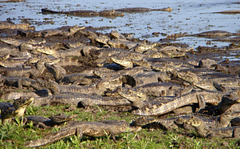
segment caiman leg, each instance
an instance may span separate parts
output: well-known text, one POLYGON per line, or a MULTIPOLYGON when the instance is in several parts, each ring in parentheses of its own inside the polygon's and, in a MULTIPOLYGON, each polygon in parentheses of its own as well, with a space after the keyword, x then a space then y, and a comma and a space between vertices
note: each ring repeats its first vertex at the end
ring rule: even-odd
POLYGON ((239 139, 240 137, 240 128, 235 128, 234 132, 233 133, 233 137, 237 139, 239 139))
POLYGON ((204 96, 200 94, 201 95, 197 95, 198 105, 199 103, 199 108, 197 112, 199 112, 206 107, 206 104, 204 96))
POLYGON ((20 78, 17 82, 17 85, 19 89, 22 89, 22 80, 20 78))

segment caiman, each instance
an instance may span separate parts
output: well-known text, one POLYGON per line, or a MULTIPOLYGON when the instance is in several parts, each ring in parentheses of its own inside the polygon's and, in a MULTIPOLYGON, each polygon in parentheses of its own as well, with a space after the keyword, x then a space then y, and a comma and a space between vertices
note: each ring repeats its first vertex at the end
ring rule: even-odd
MULTIPOLYGON (((151 100, 156 100, 158 96, 159 97, 163 96, 163 98, 168 97, 172 98, 176 96, 180 96, 192 91, 192 87, 189 87, 189 89, 185 88, 186 89, 182 89, 178 88, 178 92, 174 92, 170 87, 168 88, 170 91, 161 90, 161 85, 160 87, 159 85, 159 92, 157 97, 152 94, 151 95, 151 90, 148 92, 144 92, 135 88, 130 89, 126 88, 122 88, 117 90, 118 94, 122 97, 126 98, 127 99, 134 104, 132 105, 139 108, 142 108, 144 106, 144 102, 151 100), (150 91, 150 96, 149 94, 150 91)), ((162 86, 163 89, 165 87, 163 86, 162 86)), ((151 88, 151 83, 150 86, 151 88)), ((162 100, 161 98, 160 100, 162 100)), ((154 89, 153 90, 154 92, 154 89)))
POLYGON ((84 85, 90 85, 99 80, 100 79, 96 77, 89 73, 71 73, 73 74, 65 75, 63 78, 63 79, 59 82, 64 84, 68 84, 79 85, 77 84, 84 85))
POLYGON ((181 48, 180 48, 173 46, 168 46, 158 49, 158 52, 161 52, 162 54, 172 58, 182 57, 186 55, 186 52, 190 51, 189 50, 181 48))
POLYGON ((31 97, 27 99, 21 98, 14 100, 13 104, 9 103, 0 103, 1 114, 1 118, 3 124, 4 123, 10 120, 11 118, 16 116, 17 117, 23 117, 26 107, 30 105, 33 101, 35 99, 31 97))
POLYGON ((116 9, 117 12, 121 12, 132 13, 140 13, 154 11, 170 11, 168 12, 172 11, 172 8, 168 7, 168 8, 157 9, 153 9, 141 7, 134 7, 132 8, 126 8, 116 9))
POLYGON ((66 113, 59 113, 61 114, 57 114, 48 118, 43 116, 36 115, 32 115, 28 116, 22 118, 25 125, 28 123, 32 122, 36 127, 43 128, 50 128, 56 125, 59 125, 63 123, 71 120, 77 116, 78 115, 70 115, 68 116, 64 114, 66 113))
POLYGON ((114 90, 118 87, 122 86, 122 82, 121 78, 108 78, 106 79, 102 79, 95 82, 91 84, 86 86, 74 85, 60 85, 54 81, 50 81, 48 82, 40 80, 39 79, 41 85, 44 86, 52 91, 53 91, 54 94, 63 93, 67 92, 78 93, 92 94, 96 94, 100 95, 104 93, 104 91, 109 90, 114 90))
POLYGON ((231 120, 231 126, 240 126, 240 117, 236 118, 235 118, 231 120))
POLYGON ((133 111, 133 114, 140 115, 161 115, 172 111, 177 108, 187 105, 190 105, 195 103, 199 103, 200 107, 200 108, 204 108, 205 103, 209 103, 215 105, 217 105, 221 100, 224 93, 220 92, 210 91, 206 91, 200 90, 202 91, 193 91, 184 95, 179 97, 175 97, 170 100, 164 102, 158 101, 157 101, 154 103, 145 103, 146 105, 144 106, 143 104, 143 108, 133 111))
POLYGON ((18 113, 16 112, 14 107, 4 107, 6 108, 1 108, 1 118, 2 124, 9 122, 12 118, 16 116, 18 113))
POLYGON ((22 89, 24 85, 24 87, 31 87, 37 90, 40 89, 41 89, 41 85, 39 84, 38 83, 36 80, 30 78, 20 77, 3 77, 1 78, 3 82, 6 85, 19 87, 17 88, 22 89))
POLYGON ((34 102, 33 103, 34 106, 40 106, 59 105, 73 105, 77 107, 80 106, 92 106, 96 105, 103 106, 116 106, 131 105, 131 104, 127 99, 121 98, 104 97, 97 95, 92 95, 81 93, 66 93, 64 94, 59 94, 46 97, 41 97, 35 98, 34 102))
POLYGON ((230 111, 239 111, 240 103, 239 90, 237 90, 230 93, 231 94, 225 95, 223 96, 221 101, 217 106, 212 109, 214 114, 220 114, 230 111))
POLYGON ((142 53, 152 49, 156 47, 158 45, 156 43, 150 44, 145 43, 147 42, 143 42, 141 43, 140 43, 130 49, 132 51, 138 52, 142 53))
MULTIPOLYGON (((133 76, 139 74, 141 74, 145 72, 149 72, 153 71, 149 68, 140 66, 136 66, 136 67, 125 69, 117 71, 115 71, 110 69, 104 68, 106 67, 100 68, 99 68, 93 71, 94 75, 95 75, 102 78, 118 78, 116 77, 121 78, 123 76, 133 76)), ((125 81, 122 81, 126 83, 126 79, 125 81)))
POLYGON ((28 147, 37 147, 49 144, 55 142, 59 140, 73 135, 77 135, 80 140, 83 137, 81 136, 99 137, 101 136, 112 135, 113 137, 118 134, 123 133, 134 131, 138 131, 142 128, 138 127, 132 127, 127 123, 124 121, 109 121, 111 122, 105 121, 101 122, 85 121, 81 121, 83 122, 78 122, 59 131, 53 134, 48 135, 43 138, 26 142, 25 146, 26 145, 28 147))
MULTIPOLYGON (((186 120, 190 118, 192 116, 190 115, 183 115, 179 116, 170 118, 162 118, 164 119, 156 118, 151 118, 141 117, 137 119, 130 124, 133 126, 138 126, 144 128, 153 128, 155 129, 160 128, 168 130, 172 129, 176 129, 181 125, 177 123, 175 123, 176 120, 177 122, 179 118, 186 120)), ((183 127, 185 126, 180 126, 183 127)))
POLYGON ((29 30, 33 30, 36 29, 28 24, 15 24, 11 22, 7 21, 1 21, 0 24, 0 29, 16 29, 29 30))
POLYGON ((151 83, 162 82, 166 82, 170 80, 170 78, 167 74, 163 72, 158 72, 150 71, 148 72, 142 73, 134 75, 124 75, 123 78, 123 83, 126 84, 127 84, 133 87, 137 87, 145 85, 151 83))
POLYGON ((195 129, 200 136, 200 137, 215 138, 234 138, 239 139, 240 137, 240 127, 238 126, 228 127, 213 129, 208 129, 205 124, 201 120, 194 118, 192 119, 190 119, 187 123, 195 128, 195 129))
POLYGON ((133 90, 140 91, 148 95, 148 96, 152 96, 153 98, 153 96, 157 97, 162 96, 174 96, 178 94, 180 94, 180 92, 183 88, 179 85, 172 83, 158 82, 153 83, 145 84, 145 85, 132 88, 133 90))
POLYGON ((0 68, 0 74, 1 72, 5 74, 5 76, 22 77, 28 77, 35 78, 39 76, 44 72, 45 68, 44 64, 45 62, 45 60, 40 60, 35 64, 37 65, 31 68, 26 68, 10 67, 6 67, 0 68))
POLYGON ((240 112, 228 112, 218 116, 214 117, 210 117, 206 115, 195 114, 185 115, 181 115, 176 117, 168 118, 162 118, 164 119, 158 118, 150 118, 142 117, 132 122, 131 125, 136 126, 140 126, 144 128, 149 128, 147 127, 154 128, 173 129, 177 129, 179 127, 183 127, 186 129, 191 129, 191 127, 186 123, 191 119, 196 118, 200 120, 205 124, 207 128, 217 128, 226 127, 230 125, 230 121, 235 118, 240 116, 240 112))
POLYGON ((194 34, 188 36, 192 36, 205 37, 208 38, 220 38, 228 36, 232 36, 232 33, 226 31, 216 30, 212 30, 214 31, 210 31, 194 34))
POLYGON ((225 127, 227 127, 231 126, 231 120, 232 120, 240 116, 240 112, 238 111, 230 111, 226 112, 218 116, 214 116, 212 117, 205 115, 193 114, 187 119, 182 119, 180 116, 177 121, 181 123, 187 124, 187 122, 191 121, 193 119, 198 119, 196 120, 200 121, 205 124, 206 128, 213 129, 225 127))
POLYGON ((124 15, 124 13, 119 13, 114 11, 116 10, 105 10, 97 12, 98 11, 88 10, 84 10, 68 11, 56 11, 50 10, 46 8, 42 9, 41 8, 41 12, 44 14, 64 14, 76 16, 89 17, 101 16, 102 17, 123 17, 124 15))
POLYGON ((52 36, 61 36, 70 37, 72 36, 77 32, 84 29, 86 27, 82 26, 74 25, 76 26, 71 26, 65 27, 54 29, 49 29, 38 31, 32 31, 18 30, 17 34, 23 37, 44 37, 44 38, 52 36))
POLYGON ((57 82, 58 82, 62 79, 63 79, 66 74, 66 70, 59 65, 58 64, 52 65, 45 63, 45 65, 48 70, 48 71, 52 73, 56 81, 57 82))
POLYGON ((41 97, 48 96, 50 94, 51 94, 49 90, 45 89, 41 89, 43 90, 38 90, 34 92, 26 91, 14 91, 9 92, 7 91, 2 93, 4 94, 0 97, 1 99, 10 100, 15 100, 21 98, 28 98, 33 97, 33 98, 41 96, 41 97))

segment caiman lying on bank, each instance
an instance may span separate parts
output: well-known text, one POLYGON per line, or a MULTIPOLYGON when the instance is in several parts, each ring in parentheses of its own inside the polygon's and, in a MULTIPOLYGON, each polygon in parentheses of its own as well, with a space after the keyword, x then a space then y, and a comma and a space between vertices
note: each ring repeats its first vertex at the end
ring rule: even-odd
POLYGON ((215 129, 208 129, 205 124, 200 120, 196 118, 193 117, 193 118, 187 121, 188 124, 194 127, 197 132, 200 136, 200 137, 217 138, 240 138, 240 128, 239 126, 227 127, 215 129))
POLYGON ((37 147, 52 143, 64 138, 74 135, 77 135, 80 140, 82 136, 99 137, 101 136, 112 135, 112 137, 121 133, 136 131, 138 131, 142 128, 138 127, 131 127, 127 122, 123 121, 106 121, 98 122, 88 121, 84 121, 82 122, 76 122, 70 126, 67 127, 53 134, 48 135, 43 138, 26 142, 26 146, 29 147, 37 147))
POLYGON ((71 120, 77 116, 78 115, 70 115, 68 116, 63 113, 59 113, 61 114, 57 114, 48 118, 43 116, 34 115, 30 115, 22 118, 24 125, 26 125, 28 123, 32 122, 36 127, 43 128, 51 128, 56 125, 59 125, 63 123, 71 120))
POLYGON ((14 101, 13 104, 9 103, 4 103, 6 102, 0 103, 1 117, 2 123, 4 123, 10 120, 11 118, 16 116, 17 117, 22 117, 24 114, 26 107, 30 105, 33 101, 35 99, 31 97, 27 99, 21 98, 20 98, 14 101))
POLYGON ((158 101, 157 100, 155 104, 151 104, 151 102, 147 103, 145 104, 147 105, 139 105, 139 107, 144 107, 137 110, 133 111, 134 114, 139 115, 161 115, 172 111, 177 108, 187 105, 190 105, 195 103, 199 103, 199 108, 203 108, 205 107, 205 103, 209 103, 215 105, 217 105, 221 100, 224 93, 220 92, 210 91, 193 91, 191 92, 179 97, 175 97, 170 100, 164 101, 165 102, 158 101))
POLYGON ((131 105, 131 104, 127 99, 121 98, 108 97, 104 97, 97 95, 92 95, 81 93, 67 93, 63 94, 59 94, 46 97, 41 97, 35 98, 34 102, 33 103, 34 106, 41 106, 60 105, 72 105, 77 107, 81 106, 80 107, 84 106, 85 107, 98 105, 101 106, 121 106, 126 105, 124 106, 131 105))
POLYGON ((198 114, 182 115, 170 118, 151 118, 141 117, 137 119, 130 124, 133 126, 140 126, 143 128, 162 128, 167 130, 172 129, 176 129, 179 127, 183 127, 187 129, 191 129, 191 128, 187 123, 187 121, 189 121, 194 118, 193 117, 199 120, 200 122, 200 120, 205 124, 207 128, 212 129, 224 127, 227 127, 231 125, 231 120, 236 118, 240 116, 240 112, 228 112, 219 116, 211 117, 204 115, 198 114))

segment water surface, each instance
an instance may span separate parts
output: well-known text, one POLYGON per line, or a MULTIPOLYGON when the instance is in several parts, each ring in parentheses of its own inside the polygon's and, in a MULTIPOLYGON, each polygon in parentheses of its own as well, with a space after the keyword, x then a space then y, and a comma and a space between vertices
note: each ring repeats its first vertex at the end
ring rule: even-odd
MULTIPOLYGON (((100 27, 108 26, 115 27, 101 31, 104 32, 109 32, 112 30, 116 30, 122 33, 132 33, 135 37, 144 38, 154 42, 166 37, 163 34, 184 33, 193 34, 206 31, 215 30, 222 30, 237 33, 240 29, 240 14, 231 15, 212 13, 215 12, 229 10, 239 10, 240 4, 234 4, 234 2, 238 2, 238 0, 203 0, 199 1, 193 0, 173 0, 169 1, 163 0, 117 0, 66 0, 43 0, 39 1, 35 0, 25 0, 24 2, 10 3, 0 3, 0 20, 3 21, 10 17, 15 23, 20 23, 24 20, 26 20, 36 27, 36 30, 50 29, 68 25, 74 25, 100 27), (155 11, 142 13, 128 14, 126 13, 124 17, 118 17, 114 19, 101 17, 82 17, 53 14, 42 15, 41 10, 43 8, 47 8, 53 10, 61 11, 84 10, 94 10, 98 11, 103 10, 107 10, 121 8, 125 8, 127 7, 136 7, 159 8, 171 7, 174 10, 170 12, 160 11, 155 11), (161 33, 158 37, 152 36, 153 32, 161 33)), ((196 47, 200 45, 204 46, 209 39, 188 37, 189 38, 180 38, 177 42, 185 43, 191 46, 196 47)), ((213 42, 211 43, 220 46, 229 45, 229 42, 213 42)))

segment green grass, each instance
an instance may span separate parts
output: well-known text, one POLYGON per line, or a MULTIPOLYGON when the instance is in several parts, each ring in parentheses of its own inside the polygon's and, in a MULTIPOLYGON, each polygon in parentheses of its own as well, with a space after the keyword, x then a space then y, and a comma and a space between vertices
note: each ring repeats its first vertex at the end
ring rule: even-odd
MULTIPOLYGON (((78 136, 73 136, 65 138, 54 143, 40 148, 49 148, 47 149, 56 148, 60 149, 71 148, 104 148, 131 149, 136 148, 147 149, 170 148, 189 148, 193 149, 208 148, 230 148, 228 149, 240 148, 238 145, 240 142, 240 140, 228 139, 208 139, 196 137, 196 133, 193 131, 188 131, 181 129, 177 130, 167 131, 159 129, 150 130, 146 129, 142 129, 142 130, 136 133, 124 133, 117 136, 115 141, 110 136, 98 137, 96 138, 83 136, 82 138, 78 138, 78 136)), ((80 116, 75 120, 84 121, 89 121, 112 120, 125 120, 130 123, 130 122, 138 117, 133 115, 128 112, 114 112, 106 110, 100 107, 95 107, 87 109, 83 109, 79 108, 71 110, 69 110, 69 106, 38 107, 29 106, 26 111, 26 115, 42 115, 48 117, 60 113, 64 112, 68 115, 73 114, 77 114, 80 116)), ((46 135, 57 131, 61 129, 61 127, 55 127, 51 129, 45 129, 35 128, 32 123, 28 124, 28 127, 23 127, 20 120, 16 123, 0 125, 0 148, 9 148, 7 149, 16 148, 25 148, 24 143, 28 141, 40 138, 46 135)))

